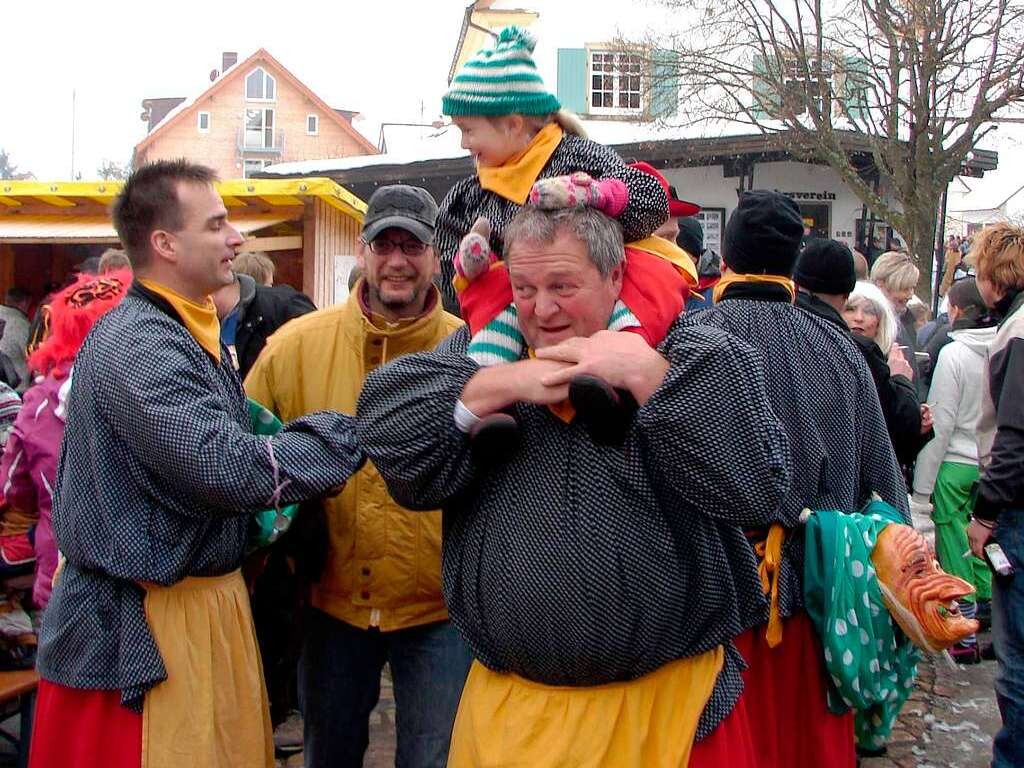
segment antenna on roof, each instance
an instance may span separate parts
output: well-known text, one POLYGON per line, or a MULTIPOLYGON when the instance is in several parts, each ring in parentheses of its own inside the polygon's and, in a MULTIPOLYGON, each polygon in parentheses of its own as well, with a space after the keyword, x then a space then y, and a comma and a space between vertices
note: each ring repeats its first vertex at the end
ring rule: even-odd
POLYGON ((211 82, 213 82, 218 78, 220 73, 219 73, 217 69, 213 69, 210 73, 209 78, 211 82))

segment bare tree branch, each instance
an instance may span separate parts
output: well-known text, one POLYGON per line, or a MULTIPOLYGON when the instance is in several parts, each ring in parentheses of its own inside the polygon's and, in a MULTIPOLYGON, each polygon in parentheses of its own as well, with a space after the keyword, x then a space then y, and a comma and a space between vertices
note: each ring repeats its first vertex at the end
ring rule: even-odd
POLYGON ((1024 0, 730 0, 658 0, 675 22, 669 34, 651 34, 646 47, 674 50, 676 63, 672 76, 679 85, 677 123, 746 126, 765 135, 784 132, 797 156, 830 165, 872 212, 902 232, 912 253, 928 271, 935 246, 934 229, 943 192, 1000 110, 1024 104, 1024 0), (870 152, 871 163, 854 165, 851 145, 870 152))

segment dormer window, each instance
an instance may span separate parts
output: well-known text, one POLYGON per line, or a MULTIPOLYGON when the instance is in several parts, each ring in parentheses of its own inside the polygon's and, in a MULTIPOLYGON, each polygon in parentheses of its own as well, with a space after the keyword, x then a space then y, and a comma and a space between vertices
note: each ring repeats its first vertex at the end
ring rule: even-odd
POLYGON ((246 100, 275 101, 276 85, 276 80, 262 68, 256 68, 245 78, 246 100))

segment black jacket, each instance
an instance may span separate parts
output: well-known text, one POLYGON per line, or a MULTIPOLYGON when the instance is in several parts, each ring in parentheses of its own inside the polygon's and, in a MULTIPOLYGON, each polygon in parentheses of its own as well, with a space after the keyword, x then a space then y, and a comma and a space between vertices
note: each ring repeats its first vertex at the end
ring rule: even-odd
MULTIPOLYGON (((921 367, 915 353, 919 351, 916 340, 916 332, 914 326, 914 317, 908 308, 902 315, 897 316, 898 336, 897 343, 901 346, 906 348, 904 355, 913 372, 913 383, 920 401, 926 400, 928 392, 928 387, 921 374, 921 367)), ((888 353, 888 350, 883 350, 883 355, 888 353)))
POLYGON ((1020 526, 1019 518, 1001 514, 1013 510, 1024 510, 1024 473, 1020 472, 1024 452, 1024 291, 1008 293, 995 309, 1003 316, 995 339, 990 343, 982 411, 977 425, 980 464, 982 469, 973 516, 988 520, 1000 519, 1010 526, 1020 526))
POLYGON ((904 467, 912 464, 921 448, 927 443, 930 437, 920 435, 921 419, 920 402, 916 389, 910 380, 903 376, 891 374, 885 355, 874 341, 851 332, 840 314, 830 305, 813 295, 799 290, 797 300, 797 306, 833 323, 851 337, 863 355, 873 378, 888 431, 898 462, 904 467))
POLYGON ((922 346, 923 350, 928 354, 928 359, 921 367, 921 373, 925 384, 930 388, 935 366, 942 348, 952 341, 949 334, 954 328, 948 319, 938 324, 922 346))
POLYGON ((238 275, 241 293, 238 322, 235 339, 235 348, 238 360, 239 375, 243 380, 266 344, 267 338, 288 321, 313 311, 317 308, 307 296, 288 285, 278 285, 271 287, 256 285, 254 280, 246 275, 238 275))

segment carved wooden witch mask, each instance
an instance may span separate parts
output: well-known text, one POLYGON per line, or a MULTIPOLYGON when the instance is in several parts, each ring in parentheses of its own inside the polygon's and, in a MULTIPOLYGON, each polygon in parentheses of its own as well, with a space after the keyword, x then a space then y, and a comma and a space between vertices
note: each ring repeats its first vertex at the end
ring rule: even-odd
POLYGON ((978 621, 961 616, 957 600, 975 592, 975 588, 967 582, 942 570, 927 542, 921 534, 907 525, 891 523, 880 533, 871 556, 886 607, 909 639, 924 651, 934 653, 945 649, 978 631, 978 621))

